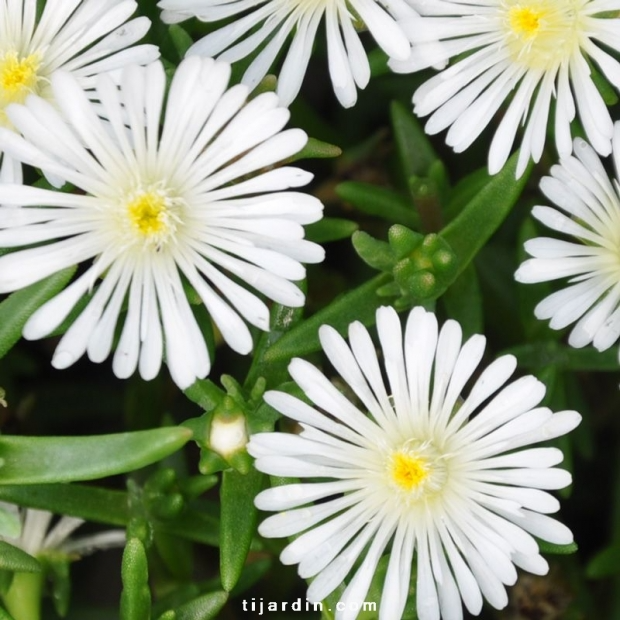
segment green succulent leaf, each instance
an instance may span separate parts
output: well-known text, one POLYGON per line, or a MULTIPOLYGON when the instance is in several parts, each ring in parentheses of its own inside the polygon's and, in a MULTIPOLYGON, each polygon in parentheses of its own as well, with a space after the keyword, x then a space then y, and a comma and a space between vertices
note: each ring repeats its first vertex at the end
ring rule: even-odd
POLYGON ((249 473, 245 474, 229 470, 223 472, 221 490, 220 568, 222 585, 227 592, 231 591, 237 583, 242 573, 255 531, 257 516, 257 510, 254 504, 254 498, 260 489, 263 481, 263 474, 253 469, 249 473))
POLYGON ((391 108, 391 115, 393 131, 403 175, 407 182, 412 177, 424 177, 433 163, 438 158, 427 136, 409 107, 399 102, 393 102, 391 108))
POLYGON ((394 266, 396 258, 392 250, 387 242, 381 241, 362 231, 357 231, 352 237, 352 243, 357 253, 364 262, 375 269, 386 272, 390 272, 394 266))
POLYGON ((158 620, 211 620, 217 617, 219 613, 226 603, 229 595, 223 591, 216 591, 201 596, 183 605, 177 609, 168 611, 161 615, 158 620))
POLYGON ((5 610, 0 607, 0 620, 14 620, 13 616, 12 616, 5 610))
POLYGON ((59 617, 64 618, 68 611, 70 602, 71 590, 71 579, 69 566, 69 562, 66 558, 50 559, 45 560, 48 575, 51 580, 51 590, 54 607, 59 617))
POLYGON ((120 604, 120 620, 150 620, 151 614, 151 596, 148 581, 148 563, 145 549, 142 541, 132 536, 127 542, 123 555, 121 573, 123 587, 120 604))
POLYGON ((14 503, 22 506, 44 510, 59 514, 65 514, 91 521, 124 527, 129 521, 128 499, 127 492, 77 484, 33 484, 31 485, 0 485, 0 500, 14 503))
POLYGON ((36 559, 21 549, 1 540, 0 543, 0 570, 5 570, 15 572, 21 572, 36 573, 41 571, 41 565, 36 559))
POLYGON ((598 553, 591 559, 586 568, 586 576, 590 579, 603 579, 620 573, 620 543, 615 543, 604 549, 598 553))
POLYGON ((264 361, 270 363, 290 359, 295 356, 301 356, 319 350, 320 346, 318 330, 321 325, 326 324, 333 326, 340 334, 346 334, 349 324, 357 320, 368 326, 374 324, 376 309, 387 302, 377 295, 377 290, 388 282, 390 277, 388 274, 380 274, 356 288, 336 298, 331 304, 285 334, 280 339, 267 349, 264 355, 264 361))
POLYGON ((466 336, 483 333, 483 315, 482 296, 476 272, 473 264, 470 264, 446 291, 441 298, 447 311, 449 317, 458 321, 461 325, 466 336))
POLYGON ((420 220, 418 215, 413 207, 411 200, 390 189, 366 183, 354 181, 346 181, 336 186, 336 193, 342 200, 351 204, 359 210, 369 215, 379 217, 391 223, 397 223, 415 229, 419 228, 420 220))
POLYGON ((17 538, 21 532, 21 523, 19 515, 16 511, 7 509, 0 505, 0 537, 5 538, 17 538))
POLYGON ((592 347, 577 349, 559 343, 555 341, 540 341, 516 346, 503 351, 516 356, 521 367, 531 369, 542 368, 553 366, 563 370, 582 371, 617 372, 619 368, 618 351, 615 347, 603 352, 598 351, 592 347))
POLYGON ((4 356, 20 338, 24 326, 31 315, 41 306, 64 288, 75 272, 76 267, 69 267, 25 288, 10 294, 0 305, 0 358, 4 356))
POLYGON ((446 240, 458 258, 459 265, 456 276, 461 274, 505 219, 521 194, 531 170, 531 165, 519 179, 515 180, 515 175, 518 156, 518 151, 508 161, 502 170, 494 176, 489 177, 487 182, 477 194, 467 203, 463 209, 440 233, 441 237, 446 240))
POLYGON ((354 221, 342 218, 335 218, 325 217, 319 221, 305 227, 307 239, 316 243, 324 243, 349 238, 358 228, 358 224, 354 221))
POLYGON ((339 157, 342 153, 342 149, 335 145, 310 137, 303 149, 289 159, 287 159, 285 163, 290 163, 304 159, 322 159, 339 157))
POLYGON ((0 484, 33 484, 97 479, 134 470, 158 461, 180 449, 191 437, 191 430, 181 427, 167 427, 153 430, 85 437, 42 437, 0 436, 0 484))
POLYGON ((194 43, 191 37, 179 24, 173 24, 169 26, 168 31, 175 49, 180 59, 184 58, 188 49, 194 43))
POLYGON ((200 406, 204 411, 210 411, 215 408, 224 396, 224 391, 208 379, 199 379, 184 391, 185 395, 192 401, 200 406))
POLYGON ((537 541, 541 553, 559 555, 569 555, 575 553, 578 549, 578 545, 574 542, 567 544, 561 545, 538 539, 537 541))

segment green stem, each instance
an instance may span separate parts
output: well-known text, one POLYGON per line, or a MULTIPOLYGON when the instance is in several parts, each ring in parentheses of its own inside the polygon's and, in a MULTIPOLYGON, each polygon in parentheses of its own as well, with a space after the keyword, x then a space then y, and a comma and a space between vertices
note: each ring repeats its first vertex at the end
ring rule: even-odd
POLYGON ((8 611, 15 620, 40 620, 41 614, 41 601, 44 575, 43 572, 34 573, 16 572, 8 591, 3 597, 4 603, 8 611))

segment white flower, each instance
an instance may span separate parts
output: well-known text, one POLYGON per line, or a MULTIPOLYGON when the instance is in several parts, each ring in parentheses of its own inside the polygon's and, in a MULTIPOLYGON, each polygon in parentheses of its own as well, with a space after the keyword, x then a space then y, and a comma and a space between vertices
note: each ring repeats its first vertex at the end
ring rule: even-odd
MULTIPOLYGON (((526 242, 525 249, 534 258, 524 261, 514 276, 519 282, 532 283, 568 278, 571 285, 550 295, 535 307, 535 316, 540 319, 551 319, 550 328, 561 329, 576 322, 569 336, 569 344, 575 347, 582 347, 591 343, 600 351, 606 350, 615 343, 620 335, 620 186, 617 180, 611 181, 595 151, 581 138, 574 141, 574 156, 566 158, 551 169, 551 176, 542 178, 540 185, 542 191, 559 209, 546 206, 535 206, 532 214, 546 226, 576 240, 570 241, 544 237, 532 239, 526 242)), ((616 123, 613 141, 613 158, 617 178, 620 171, 620 123, 616 123)))
MULTIPOLYGON (((137 3, 129 0, 46 0, 40 19, 37 19, 37 0, 0 0, 0 127, 12 127, 4 111, 10 103, 23 103, 29 94, 34 93, 53 101, 50 78, 54 71, 61 69, 71 73, 84 88, 93 88, 95 76, 101 72, 112 71, 131 63, 143 64, 154 60, 160 55, 155 45, 130 46, 143 37, 150 27, 150 19, 140 17, 127 21, 137 8, 137 3)), ((22 178, 20 163, 10 157, 3 156, 0 149, 0 181, 20 183, 22 178)))
POLYGON ((86 293, 95 292, 58 344, 52 365, 65 369, 86 352, 92 361, 101 362, 109 355, 123 304, 128 309, 112 365, 117 377, 128 377, 138 367, 142 378, 149 380, 158 374, 164 351, 173 380, 183 389, 211 370, 208 350, 184 291, 186 283, 193 287, 231 348, 247 354, 254 344, 245 320, 263 330, 269 330, 269 310, 265 303, 238 283, 242 280, 271 299, 288 306, 303 306, 305 296, 293 282, 306 276, 301 262, 319 262, 324 254, 321 247, 305 240, 302 225, 320 219, 323 205, 314 197, 284 190, 308 183, 312 175, 294 167, 269 168, 301 150, 308 137, 299 129, 282 130, 290 115, 273 93, 264 93, 246 104, 247 87, 239 85, 226 90, 230 74, 230 65, 196 57, 181 62, 167 96, 162 132, 159 127, 167 81, 160 62, 144 67, 132 66, 122 71, 120 91, 108 75, 98 76, 96 88, 107 122, 103 122, 73 76, 57 71, 50 80, 59 112, 42 98, 28 97, 25 106, 9 106, 8 117, 26 139, 0 128, 0 146, 15 157, 65 179, 84 192, 72 194, 15 185, 0 185, 0 203, 23 206, 0 209, 0 248, 38 244, 0 257, 0 293, 19 289, 71 265, 93 260, 72 284, 34 313, 24 327, 26 339, 39 339, 57 328, 86 293))
POLYGON ((331 327, 321 327, 320 339, 330 361, 360 401, 362 409, 348 400, 317 368, 299 358, 292 361, 288 371, 316 408, 282 392, 267 392, 265 399, 271 406, 302 425, 301 435, 262 433, 252 436, 248 446, 259 470, 277 476, 323 479, 271 488, 256 496, 258 508, 282 512, 263 521, 258 532, 267 537, 299 536, 279 556, 284 564, 298 564, 301 578, 314 578, 307 593, 311 602, 326 598, 345 578, 366 548, 363 560, 340 597, 345 610, 336 614, 337 619, 355 619, 382 554, 391 541, 391 552, 379 610, 380 620, 398 620, 402 615, 409 589, 413 553, 417 553, 417 612, 420 620, 462 618, 461 599, 471 614, 479 614, 485 597, 495 609, 507 605, 505 586, 516 583, 516 566, 539 575, 549 570, 533 535, 560 545, 572 542, 572 534, 565 526, 545 515, 557 511, 560 503, 545 490, 563 488, 571 482, 570 473, 553 467, 564 457, 558 448, 520 448, 565 434, 578 424, 581 416, 572 410, 555 413, 539 405, 546 387, 531 375, 505 385, 517 366, 514 356, 501 356, 480 374, 466 398, 461 395, 464 386, 474 373, 485 351, 485 338, 476 334, 463 345, 460 325, 448 320, 439 333, 435 315, 419 307, 410 312, 403 340, 399 318, 393 309, 384 307, 377 311, 377 326, 389 388, 384 385, 381 366, 367 330, 357 321, 349 326, 349 345, 331 327))
POLYGON ((101 549, 123 546, 126 538, 124 530, 110 530, 79 538, 70 538, 73 532, 85 522, 81 518, 62 516, 51 529, 50 524, 54 515, 47 511, 32 509, 19 509, 14 505, 1 502, 2 508, 16 514, 21 522, 21 531, 18 537, 5 537, 1 539, 36 557, 51 551, 63 553, 68 556, 80 556, 101 549))
POLYGON ((556 99, 554 126, 556 146, 561 157, 569 155, 571 150, 570 122, 574 119, 576 110, 590 142, 601 155, 610 154, 613 127, 610 115, 592 77, 589 62, 593 62, 616 89, 620 89, 620 64, 602 46, 620 53, 620 19, 607 17, 603 13, 620 11, 620 0, 435 0, 424 5, 425 17, 410 20, 409 26, 415 52, 411 62, 391 64, 396 71, 409 71, 436 64, 458 55, 467 54, 450 67, 420 86, 413 96, 415 114, 423 116, 433 113, 426 125, 426 132, 434 134, 450 127, 445 141, 457 152, 462 152, 479 136, 505 101, 511 99, 492 140, 488 159, 490 173, 498 172, 507 160, 520 123, 526 124, 518 163, 517 176, 522 174, 530 158, 538 162, 543 151, 552 98, 556 99), (443 45, 433 43, 438 37, 443 45))
POLYGON ((249 55, 262 46, 261 50, 245 72, 243 82, 253 88, 267 73, 292 32, 293 38, 279 74, 277 93, 285 105, 291 103, 299 92, 307 67, 318 28, 324 16, 325 22, 329 70, 335 94, 344 107, 353 107, 357 98, 356 88, 364 89, 370 78, 369 62, 356 30, 357 18, 362 20, 379 46, 390 56, 405 61, 410 54, 411 46, 400 25, 400 20, 417 14, 405 0, 161 0, 157 5, 163 9, 162 18, 167 23, 179 22, 194 15, 204 22, 213 22, 234 16, 243 15, 200 40, 189 49, 188 53, 211 56, 234 62, 249 55))

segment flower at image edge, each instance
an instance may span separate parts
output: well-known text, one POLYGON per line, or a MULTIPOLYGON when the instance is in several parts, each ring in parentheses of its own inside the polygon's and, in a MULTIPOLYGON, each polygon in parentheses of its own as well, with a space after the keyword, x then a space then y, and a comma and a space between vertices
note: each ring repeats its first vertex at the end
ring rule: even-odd
POLYGON ((391 61, 390 66, 397 72, 409 72, 436 65, 463 54, 467 55, 420 86, 413 95, 414 111, 419 116, 431 115, 425 127, 426 132, 433 135, 449 127, 445 141, 458 153, 467 149, 489 124, 494 115, 506 100, 510 101, 498 124, 489 150, 488 163, 492 175, 500 170, 508 158, 520 125, 525 125, 516 175, 521 176, 530 160, 539 161, 543 151, 553 97, 555 101, 554 131, 556 147, 561 157, 570 155, 572 141, 570 124, 577 112, 588 139, 601 155, 610 154, 613 125, 610 114, 595 84, 590 60, 616 90, 620 90, 620 62, 605 50, 620 53, 620 18, 609 18, 610 13, 620 11, 620 0, 502 0, 462 2, 438 0, 424 4, 423 17, 410 19, 404 26, 415 46, 409 62, 391 61))
POLYGON ((19 508, 1 501, 2 508, 16 514, 22 523, 21 534, 15 538, 7 536, 0 538, 9 543, 36 557, 46 553, 60 553, 68 557, 89 554, 96 550, 123 546, 126 539, 125 530, 120 529, 110 530, 77 538, 72 536, 73 532, 86 521, 75 517, 63 516, 50 528, 54 514, 48 511, 25 508, 19 508))
POLYGON ((322 326, 319 337, 328 359, 362 404, 361 410, 345 396, 315 366, 296 358, 288 369, 313 406, 283 392, 266 392, 266 402, 302 427, 300 434, 259 433, 252 436, 247 447, 259 470, 271 475, 306 478, 310 481, 266 489, 255 498, 259 509, 280 512, 264 521, 258 529, 264 537, 296 537, 279 556, 283 564, 297 564, 300 577, 312 580, 307 596, 310 601, 322 601, 345 580, 359 558, 360 564, 339 596, 343 609, 335 613, 338 620, 356 618, 384 550, 392 544, 379 608, 379 620, 401 619, 409 592, 414 553, 418 619, 462 619, 462 603, 474 615, 480 613, 484 598, 498 610, 508 603, 505 586, 516 583, 517 567, 539 575, 549 571, 534 537, 559 544, 570 544, 573 535, 565 526, 546 515, 557 511, 560 503, 546 491, 564 488, 572 481, 569 472, 553 467, 564 459, 559 448, 530 448, 533 444, 563 435, 577 426, 581 418, 576 411, 553 412, 540 406, 546 387, 531 375, 506 383, 517 365, 514 356, 502 356, 482 371, 466 397, 462 389, 476 371, 484 352, 485 338, 477 334, 463 344, 461 328, 454 320, 447 321, 440 331, 434 314, 417 307, 409 315, 404 336, 395 310, 383 306, 376 314, 383 362, 389 385, 385 386, 379 359, 367 330, 357 321, 349 326, 349 344, 332 327, 322 326))
POLYGON ((515 275, 517 282, 534 283, 568 278, 569 285, 543 299, 535 308, 535 316, 540 319, 550 319, 550 328, 562 329, 574 323, 567 342, 574 347, 583 347, 591 343, 600 351, 606 350, 619 340, 620 334, 620 187, 617 179, 620 169, 620 123, 615 123, 613 143, 613 156, 616 178, 611 180, 593 148, 579 137, 574 142, 574 154, 551 168, 551 175, 542 179, 540 185, 542 191, 557 207, 535 206, 531 214, 549 228, 571 239, 567 240, 542 237, 529 240, 525 243, 525 249, 531 257, 520 266, 515 275))
MULTIPOLYGON (((93 89, 95 76, 99 73, 116 70, 133 63, 144 64, 154 61, 159 55, 158 47, 149 44, 133 46, 150 28, 150 20, 143 16, 127 21, 137 8, 137 3, 129 0, 46 0, 40 18, 36 20, 37 0, 19 0, 11 2, 0 0, 0 127, 13 127, 4 110, 12 103, 23 103, 31 93, 53 101, 53 94, 50 87, 50 78, 53 72, 60 69, 71 73, 85 89, 93 89)), ((11 157, 3 156, 0 148, 0 182, 22 182, 21 164, 11 157)))
POLYGON ((254 88, 267 73, 291 34, 292 40, 278 76, 278 94, 284 104, 290 104, 298 94, 308 65, 319 26, 325 20, 329 71, 334 91, 340 103, 345 107, 352 107, 357 101, 357 88, 364 89, 370 78, 370 67, 367 55, 356 29, 359 16, 379 46, 388 56, 404 61, 411 54, 411 46, 400 24, 401 19, 418 15, 406 0, 275 0, 200 0, 160 0, 158 6, 163 9, 162 18, 165 23, 175 23, 194 16, 205 22, 213 22, 235 16, 235 20, 202 38, 189 49, 188 54, 217 57, 233 63, 261 49, 244 74, 242 81, 254 88))
POLYGON ((195 290, 228 344, 238 353, 249 353, 253 343, 246 321, 263 330, 269 330, 269 308, 257 295, 243 287, 245 283, 276 302, 293 307, 303 306, 305 296, 293 282, 305 278, 304 264, 322 261, 324 253, 321 247, 304 239, 303 225, 321 219, 323 205, 314 197, 286 189, 307 184, 313 176, 295 167, 271 167, 300 151, 308 139, 301 129, 282 130, 290 117, 273 93, 265 93, 246 103, 248 88, 240 84, 227 90, 230 65, 196 57, 182 61, 172 80, 160 132, 166 78, 161 63, 124 69, 119 90, 109 76, 98 76, 96 92, 109 124, 99 119, 97 110, 72 76, 58 71, 50 81, 60 113, 40 97, 28 97, 25 106, 10 105, 6 114, 24 137, 0 128, 0 148, 27 163, 45 169, 84 191, 78 195, 8 184, 0 185, 0 203, 22 206, 18 209, 0 207, 0 247, 16 248, 37 243, 37 247, 18 250, 0 258, 0 293, 19 289, 72 265, 90 261, 88 268, 63 291, 31 315, 22 332, 27 339, 43 338, 57 328, 84 295, 92 291, 94 295, 61 339, 52 358, 55 368, 67 368, 86 352, 91 360, 99 363, 109 356, 122 306, 127 309, 113 361, 114 374, 125 379, 138 368, 144 380, 158 375, 164 352, 173 380, 183 389, 210 371, 209 352, 184 290, 185 281, 195 290))

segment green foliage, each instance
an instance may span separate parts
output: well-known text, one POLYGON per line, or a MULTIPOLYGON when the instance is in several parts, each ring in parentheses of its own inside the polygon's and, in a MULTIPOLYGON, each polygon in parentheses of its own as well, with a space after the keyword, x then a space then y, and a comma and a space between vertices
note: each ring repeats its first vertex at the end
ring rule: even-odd
POLYGON ((528 177, 528 171, 519 179, 515 181, 515 175, 518 153, 515 153, 500 172, 496 175, 488 178, 487 182, 463 208, 460 212, 440 233, 441 237, 449 244, 459 259, 459 267, 456 275, 462 272, 504 221, 516 203, 524 188, 528 177))
POLYGON ((132 537, 128 539, 123 556, 121 575, 123 584, 123 589, 120 602, 120 620, 150 620, 151 602, 151 595, 148 583, 148 565, 146 553, 143 543, 140 539, 132 537))
POLYGON ((4 356, 14 345, 20 339, 22 330, 28 319, 37 309, 63 289, 75 273, 75 266, 63 270, 10 295, 0 304, 0 357, 4 356))
POLYGON ((158 620, 210 620, 217 617, 219 612, 227 601, 227 592, 215 591, 204 595, 190 602, 183 605, 177 609, 169 611, 160 616, 158 620))
POLYGON ((29 484, 91 480, 134 470, 158 461, 181 448, 191 438, 191 431, 181 427, 169 427, 160 429, 87 437, 32 437, 0 436, 0 484, 29 484))
POLYGON ((603 579, 620 573, 620 545, 614 544, 602 550, 591 559, 586 568, 586 576, 590 579, 603 579))
POLYGON ((284 162, 282 162, 287 164, 304 159, 324 159, 337 157, 341 155, 342 151, 339 147, 310 137, 307 143, 302 150, 284 162))
POLYGON ((19 548, 2 541, 0 541, 0 570, 4 570, 14 572, 41 572, 41 566, 37 560, 19 548))
POLYGON ((338 240, 348 238, 357 230, 358 226, 354 221, 341 218, 331 218, 325 217, 318 222, 311 224, 306 227, 306 238, 317 243, 324 243, 338 240))
POLYGON ((394 137, 401 167, 404 177, 407 181, 411 178, 425 176, 431 166, 438 158, 435 151, 416 118, 411 113, 410 109, 398 102, 393 102, 391 106, 391 118, 394 137))
POLYGON ((318 350, 320 346, 318 335, 318 328, 324 324, 331 325, 341 333, 346 333, 348 326, 352 321, 357 320, 366 325, 374 324, 376 309, 384 303, 377 293, 378 289, 388 282, 388 277, 382 274, 369 280, 355 289, 343 294, 331 302, 329 306, 315 314, 304 322, 292 329, 266 350, 264 354, 264 360, 269 363, 287 361, 295 356, 302 356, 318 350))
POLYGON ((255 530, 257 514, 253 501, 262 484, 263 475, 253 470, 245 474, 233 471, 224 471, 222 475, 222 483, 220 492, 221 506, 220 553, 220 570, 222 585, 225 591, 230 592, 237 583, 241 575, 255 530))
POLYGON ((420 219, 410 200, 396 191, 366 183, 348 181, 340 184, 336 187, 336 192, 341 199, 350 203, 364 213, 381 218, 389 222, 403 225, 415 229, 419 226, 420 219))

